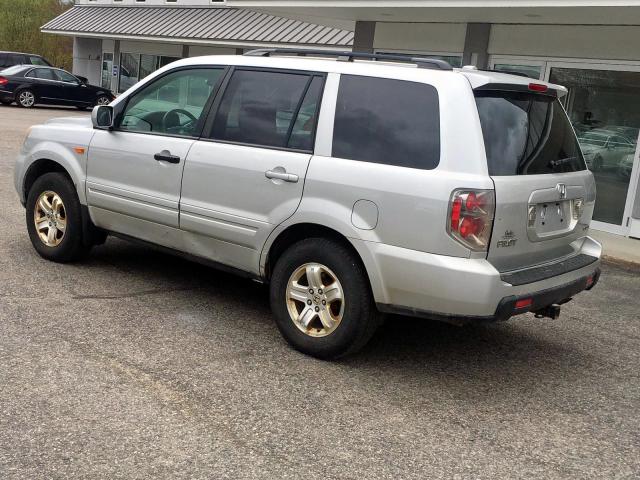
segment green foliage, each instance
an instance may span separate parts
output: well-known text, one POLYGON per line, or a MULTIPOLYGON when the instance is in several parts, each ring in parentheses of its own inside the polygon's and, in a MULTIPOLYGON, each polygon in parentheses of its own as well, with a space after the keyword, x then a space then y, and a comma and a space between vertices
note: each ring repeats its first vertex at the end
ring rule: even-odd
POLYGON ((4 50, 38 54, 44 57, 55 66, 70 70, 72 65, 73 38, 40 33, 40 27, 73 5, 67 0, 0 0, 0 51, 4 50))

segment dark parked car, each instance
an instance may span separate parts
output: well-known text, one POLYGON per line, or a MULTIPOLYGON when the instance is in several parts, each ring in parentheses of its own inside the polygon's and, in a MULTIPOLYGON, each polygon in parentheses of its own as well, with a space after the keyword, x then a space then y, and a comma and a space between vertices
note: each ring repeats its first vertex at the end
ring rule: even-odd
POLYGON ((0 51, 0 69, 16 65, 23 65, 48 66, 52 66, 48 61, 39 55, 15 52, 0 51))
POLYGON ((62 105, 69 105, 84 109, 97 105, 105 105, 111 102, 115 97, 111 91, 97 86, 89 85, 85 78, 75 76, 63 70, 49 67, 35 67, 31 65, 18 65, 0 71, 0 102, 7 105, 15 101, 20 107, 29 108, 37 104, 62 105))

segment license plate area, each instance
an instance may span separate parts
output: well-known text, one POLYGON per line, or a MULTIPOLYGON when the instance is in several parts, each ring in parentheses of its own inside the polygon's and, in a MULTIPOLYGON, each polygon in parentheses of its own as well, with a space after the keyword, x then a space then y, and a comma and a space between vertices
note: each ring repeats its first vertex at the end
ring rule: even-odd
POLYGON ((534 229, 538 236, 553 235, 569 231, 573 228, 572 221, 571 201, 563 200, 564 201, 549 202, 541 203, 529 206, 529 227, 534 229))

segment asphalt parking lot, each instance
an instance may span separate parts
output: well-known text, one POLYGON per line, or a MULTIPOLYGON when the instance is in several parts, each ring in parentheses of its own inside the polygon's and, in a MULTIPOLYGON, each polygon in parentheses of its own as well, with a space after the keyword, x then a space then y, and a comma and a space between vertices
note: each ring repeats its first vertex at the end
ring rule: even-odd
POLYGON ((79 478, 379 479, 470 478, 640 478, 640 270, 606 264, 599 287, 565 306, 560 320, 538 320, 528 316, 499 325, 462 328, 415 319, 390 318, 362 354, 334 363, 319 362, 291 350, 280 337, 270 317, 267 290, 261 285, 112 238, 81 264, 59 265, 43 261, 32 249, 24 227, 24 212, 12 187, 13 160, 28 126, 50 117, 82 113, 44 108, 30 110, 0 106, 0 386, 0 479, 79 478))

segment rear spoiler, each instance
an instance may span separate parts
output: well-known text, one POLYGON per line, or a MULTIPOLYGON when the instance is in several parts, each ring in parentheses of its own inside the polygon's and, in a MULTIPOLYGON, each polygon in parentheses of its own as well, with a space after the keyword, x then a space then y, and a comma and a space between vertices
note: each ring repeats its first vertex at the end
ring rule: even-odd
POLYGON ((565 96, 567 92, 566 88, 554 85, 543 83, 539 83, 534 81, 530 83, 487 83, 474 88, 474 91, 506 91, 513 92, 530 93, 548 96, 558 98, 565 96))

